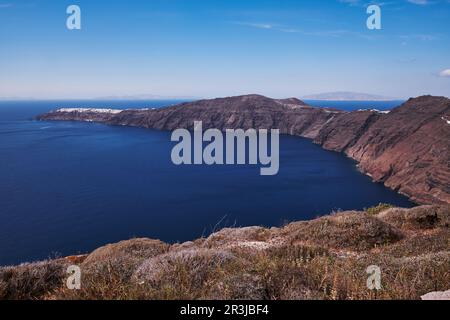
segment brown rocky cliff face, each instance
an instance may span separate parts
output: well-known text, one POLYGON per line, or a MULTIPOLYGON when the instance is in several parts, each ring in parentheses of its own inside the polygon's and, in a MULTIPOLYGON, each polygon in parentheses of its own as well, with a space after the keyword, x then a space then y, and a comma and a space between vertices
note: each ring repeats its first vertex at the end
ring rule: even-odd
POLYGON ((360 169, 385 185, 402 193, 419 203, 450 203, 450 152, 449 148, 450 134, 450 98, 426 96, 412 99, 386 115, 375 111, 363 111, 345 112, 333 109, 312 108, 296 98, 277 100, 258 95, 241 96, 191 102, 156 110, 126 110, 117 114, 92 114, 88 112, 51 112, 38 117, 41 120, 63 120, 96 121, 108 124, 143 127, 164 130, 172 130, 180 128, 192 129, 194 121, 203 121, 203 128, 234 129, 280 129, 281 133, 310 138, 326 149, 344 153, 359 162, 360 169))
POLYGON ((426 96, 410 100, 390 113, 383 116, 367 129, 354 145, 345 150, 346 154, 360 163, 359 165, 362 171, 368 173, 377 181, 382 181, 387 186, 409 196, 415 201, 425 203, 450 203, 450 126, 445 119, 450 119, 450 98, 426 96))
POLYGON ((192 129, 194 121, 202 121, 204 129, 217 128, 222 130, 235 128, 248 129, 252 128, 259 129, 278 128, 281 133, 309 137, 314 137, 326 121, 331 118, 332 114, 306 105, 298 99, 292 99, 276 100, 257 95, 244 96, 204 100, 179 105, 161 109, 141 111, 131 110, 122 112, 107 122, 113 124, 138 126, 163 130, 172 130, 180 128, 192 129))
POLYGON ((367 130, 371 125, 381 117, 381 116, 378 112, 366 110, 368 111, 361 111, 337 114, 326 123, 325 123, 316 137, 315 137, 314 142, 321 145, 324 149, 340 152, 344 151, 353 146, 358 140, 367 130))

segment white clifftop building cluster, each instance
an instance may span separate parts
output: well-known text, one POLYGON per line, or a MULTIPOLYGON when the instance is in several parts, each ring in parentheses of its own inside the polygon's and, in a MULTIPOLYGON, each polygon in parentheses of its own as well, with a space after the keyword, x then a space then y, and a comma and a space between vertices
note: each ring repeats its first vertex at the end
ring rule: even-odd
POLYGON ((108 109, 88 108, 62 108, 55 111, 58 112, 91 112, 100 113, 117 114, 123 111, 124 110, 116 109, 108 109))
POLYGON ((96 108, 60 108, 55 111, 55 112, 68 113, 72 112, 87 113, 94 113, 113 114, 117 114, 122 112, 123 111, 128 110, 145 111, 156 110, 156 108, 152 108, 132 109, 124 109, 126 110, 120 109, 116 109, 96 108))

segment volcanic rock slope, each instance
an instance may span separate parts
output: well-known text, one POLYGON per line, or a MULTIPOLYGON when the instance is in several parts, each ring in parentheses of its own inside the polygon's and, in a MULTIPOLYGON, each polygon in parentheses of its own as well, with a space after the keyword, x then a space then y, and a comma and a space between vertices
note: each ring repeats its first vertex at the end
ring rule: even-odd
POLYGON ((127 110, 117 113, 99 113, 91 110, 83 111, 64 111, 58 110, 39 116, 38 120, 61 120, 92 121, 115 125, 143 127, 161 130, 172 130, 180 128, 193 129, 194 121, 202 121, 204 129, 213 128, 224 129, 280 129, 280 133, 309 138, 326 149, 344 153, 359 163, 359 168, 374 179, 422 204, 435 204, 450 203, 450 99, 444 97, 424 96, 411 99, 387 114, 374 110, 363 110, 348 112, 326 108, 314 108, 295 98, 285 99, 273 99, 258 95, 245 95, 184 103, 160 109, 127 110))

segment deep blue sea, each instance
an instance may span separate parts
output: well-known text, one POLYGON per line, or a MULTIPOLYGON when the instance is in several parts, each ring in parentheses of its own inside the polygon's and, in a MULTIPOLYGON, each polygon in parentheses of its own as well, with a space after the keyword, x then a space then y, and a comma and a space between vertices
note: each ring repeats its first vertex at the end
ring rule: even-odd
MULTIPOLYGON (((171 242, 191 240, 226 226, 246 226, 250 225, 279 226, 288 221, 311 219, 340 209, 362 209, 383 202, 403 206, 413 206, 406 198, 378 184, 372 183, 370 178, 359 173, 354 162, 340 154, 326 151, 302 138, 282 136, 280 142, 280 173, 276 176, 259 176, 259 166, 176 166, 171 163, 170 155, 173 144, 170 140, 170 133, 137 128, 117 127, 91 123, 63 122, 38 122, 31 119, 38 114, 60 107, 96 107, 119 108, 158 107, 179 102, 177 101, 14 101, 0 103, 0 265, 4 265, 87 252, 105 244, 135 237, 149 237, 171 242)), ((390 108, 400 103, 326 103, 326 107, 337 107, 348 110, 371 107, 381 109, 390 108)))
POLYGON ((308 104, 316 107, 333 108, 342 110, 351 111, 362 109, 376 109, 382 111, 386 111, 398 106, 406 101, 401 100, 387 101, 334 101, 312 100, 303 100, 308 104))

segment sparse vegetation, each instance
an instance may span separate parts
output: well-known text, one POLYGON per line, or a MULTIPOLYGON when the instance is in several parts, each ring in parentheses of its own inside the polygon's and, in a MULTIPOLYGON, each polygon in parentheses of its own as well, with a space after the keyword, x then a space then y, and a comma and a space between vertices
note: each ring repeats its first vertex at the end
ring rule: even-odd
POLYGON ((371 215, 376 215, 386 210, 395 207, 390 204, 380 203, 379 205, 366 209, 366 212, 371 215))
POLYGON ((50 261, 52 260, 31 264, 24 264, 17 267, 8 267, 0 268, 0 299, 7 299, 11 300, 44 298, 49 294, 61 287, 65 279, 66 264, 60 260, 50 261))
POLYGON ((379 208, 370 212, 344 212, 310 221, 293 223, 281 228, 268 229, 257 227, 234 229, 224 229, 205 239, 170 246, 161 242, 147 239, 134 239, 106 246, 95 251, 80 262, 82 272, 82 290, 68 290, 65 286, 67 259, 63 259, 0 269, 0 299, 346 299, 418 299, 427 292, 448 290, 450 282, 450 206, 425 206, 411 209, 379 208), (381 267, 382 290, 372 291, 366 287, 367 274, 366 270, 371 264, 381 267))

